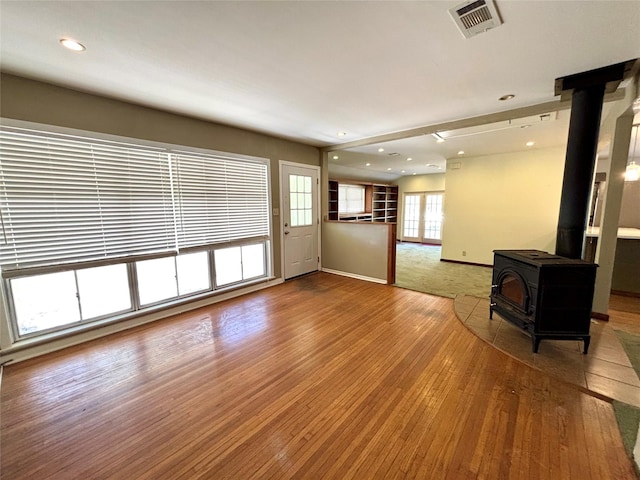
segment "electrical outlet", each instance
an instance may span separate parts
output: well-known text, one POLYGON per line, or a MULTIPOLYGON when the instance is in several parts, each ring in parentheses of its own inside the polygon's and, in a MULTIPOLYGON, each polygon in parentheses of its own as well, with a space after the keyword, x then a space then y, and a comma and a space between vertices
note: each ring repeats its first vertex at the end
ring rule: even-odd
POLYGON ((467 251, 466 253, 466 251, 462 251, 462 256, 466 256, 467 251))

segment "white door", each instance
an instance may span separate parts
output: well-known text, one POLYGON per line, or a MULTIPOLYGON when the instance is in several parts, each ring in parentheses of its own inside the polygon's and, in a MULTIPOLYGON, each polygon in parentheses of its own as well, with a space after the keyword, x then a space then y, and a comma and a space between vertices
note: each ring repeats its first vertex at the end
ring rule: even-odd
POLYGON ((319 228, 319 201, 318 196, 319 186, 318 182, 319 174, 319 168, 281 162, 282 219, 284 271, 284 278, 287 279, 318 270, 319 262, 318 248, 319 228))

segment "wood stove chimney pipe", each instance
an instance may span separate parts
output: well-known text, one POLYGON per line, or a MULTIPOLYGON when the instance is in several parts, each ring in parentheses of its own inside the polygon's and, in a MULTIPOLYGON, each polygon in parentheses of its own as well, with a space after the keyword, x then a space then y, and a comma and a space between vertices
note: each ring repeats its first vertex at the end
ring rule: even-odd
POLYGON ((557 233, 556 246, 556 255, 579 260, 582 256, 589 209, 589 201, 596 158, 599 131, 604 94, 614 92, 620 83, 632 69, 635 59, 606 67, 556 79, 555 84, 555 95, 571 96, 571 112, 557 233))

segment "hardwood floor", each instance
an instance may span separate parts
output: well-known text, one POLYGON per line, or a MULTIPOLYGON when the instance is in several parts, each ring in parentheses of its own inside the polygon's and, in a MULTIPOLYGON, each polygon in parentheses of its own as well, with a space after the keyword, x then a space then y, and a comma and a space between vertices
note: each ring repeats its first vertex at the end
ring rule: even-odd
POLYGON ((428 479, 635 479, 631 461, 626 457, 611 405, 508 357, 474 336, 455 317, 452 300, 320 272, 279 286, 6 368, 2 384, 1 479, 282 479, 287 478, 330 479, 415 478, 428 479))

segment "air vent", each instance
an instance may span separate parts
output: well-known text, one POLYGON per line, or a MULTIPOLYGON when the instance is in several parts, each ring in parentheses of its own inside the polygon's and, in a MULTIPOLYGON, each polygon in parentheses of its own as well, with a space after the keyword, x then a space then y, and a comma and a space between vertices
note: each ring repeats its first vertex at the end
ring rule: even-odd
POLYGON ((465 38, 469 38, 496 27, 502 23, 494 3, 490 0, 471 0, 463 3, 449 10, 451 16, 465 38))

